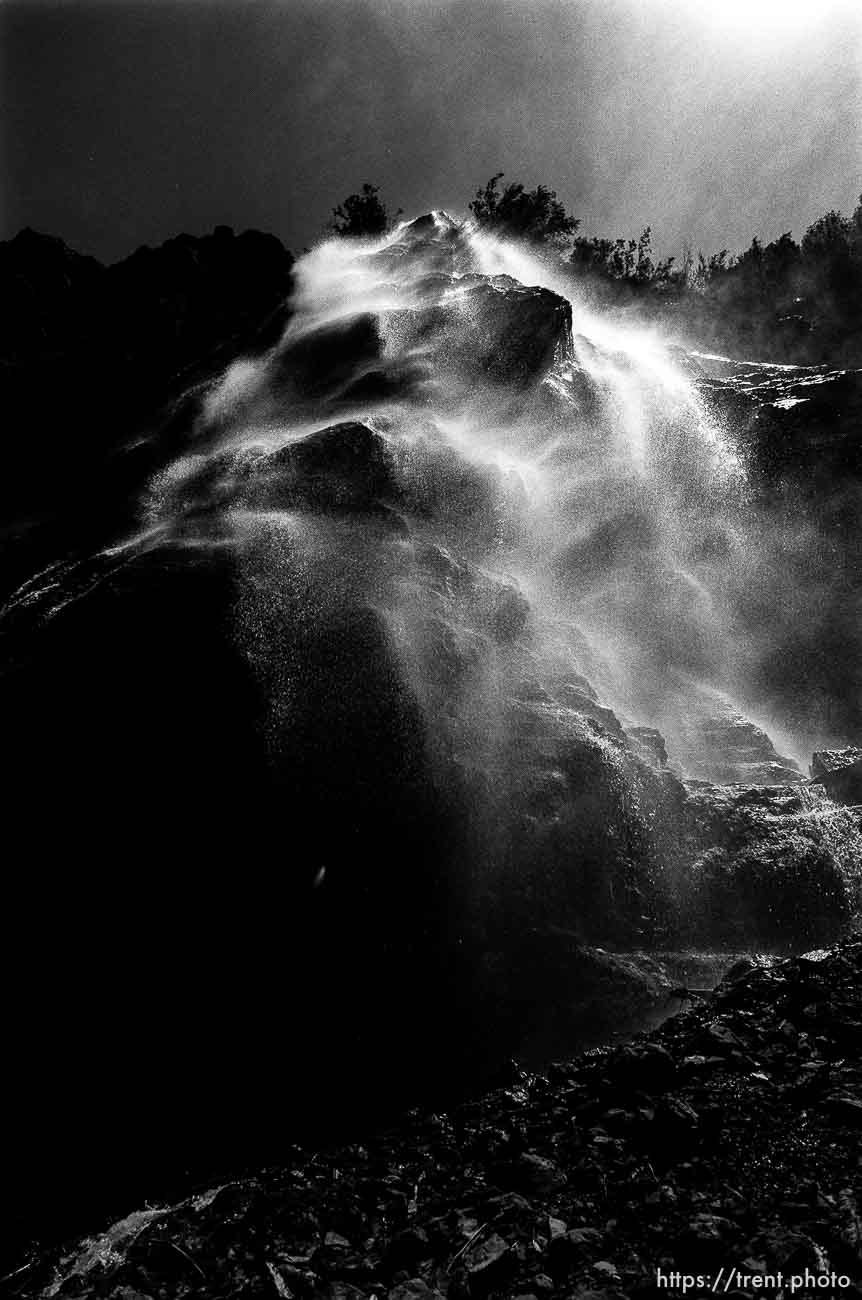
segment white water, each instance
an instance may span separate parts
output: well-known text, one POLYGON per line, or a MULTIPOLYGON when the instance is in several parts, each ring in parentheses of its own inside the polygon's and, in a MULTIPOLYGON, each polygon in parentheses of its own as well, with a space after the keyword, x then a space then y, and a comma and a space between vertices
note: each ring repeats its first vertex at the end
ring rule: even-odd
MULTIPOLYGON (((263 357, 235 362, 206 398, 194 453, 179 460, 153 487, 146 522, 199 543, 201 536, 234 544, 244 569, 246 637, 263 660, 280 618, 295 616, 298 585, 305 617, 313 619, 339 599, 363 600, 383 611, 404 644, 427 593, 415 571, 416 548, 434 543, 518 584, 531 603, 529 662, 540 682, 558 672, 561 643, 571 671, 589 678, 605 702, 630 722, 659 726, 684 765, 701 717, 738 708, 750 716, 762 706, 750 684, 762 648, 757 631, 739 618, 740 596, 775 579, 763 552, 761 525, 748 510, 745 477, 729 439, 711 418, 681 359, 651 330, 614 325, 579 302, 564 269, 438 214, 421 234, 406 222, 378 242, 327 241, 299 261, 293 316, 279 344, 263 357), (249 504, 242 487, 248 466, 309 433, 345 419, 361 420, 384 436, 407 499, 402 511, 410 535, 386 536, 362 518, 319 517, 312 511, 249 504), (571 303, 573 321, 541 383, 531 392, 494 380, 472 366, 477 320, 473 289, 477 275, 490 278, 505 304, 514 282, 548 288, 571 303), (381 356, 327 379, 310 395, 295 379, 296 348, 319 342, 363 317, 373 318, 382 343, 381 356), (349 383, 370 368, 396 379, 388 393, 349 397, 349 383), (202 493, 207 509, 201 517, 201 474, 218 466, 202 493), (428 496, 430 483, 434 508, 410 508, 428 496)), ((445 609, 444 616, 470 631, 470 611, 445 609)), ((281 669, 271 676, 274 691, 287 690, 281 669)), ((765 718, 773 733, 781 719, 765 718)))

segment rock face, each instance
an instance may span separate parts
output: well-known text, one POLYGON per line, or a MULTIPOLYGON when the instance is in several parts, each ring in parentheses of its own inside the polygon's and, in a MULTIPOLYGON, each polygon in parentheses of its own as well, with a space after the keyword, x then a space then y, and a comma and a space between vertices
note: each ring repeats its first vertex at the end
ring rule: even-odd
POLYGON ((692 855, 679 892, 682 925, 695 945, 708 943, 707 937, 730 946, 775 949, 826 942, 854 919, 862 903, 858 867, 862 852, 858 815, 840 808, 804 786, 724 787, 706 785, 690 786, 682 820, 688 825, 687 840, 692 855))
POLYGON ((544 377, 571 336, 572 316, 570 303, 546 289, 525 287, 502 276, 468 285, 457 309, 469 319, 470 331, 469 364, 496 382, 519 386, 532 384, 544 377))
POLYGON ((689 774, 696 779, 706 779, 721 784, 735 783, 776 786, 801 782, 804 778, 795 762, 778 754, 772 742, 763 730, 735 710, 725 709, 705 717, 696 727, 696 744, 686 757, 689 774))
MULTIPOLYGON (((8 307, 5 330, 0 336, 0 400, 8 426, 18 431, 9 448, 0 504, 6 518, 70 511, 70 497, 84 511, 116 528, 116 514, 158 460, 141 449, 165 421, 162 407, 178 405, 184 390, 241 351, 266 348, 280 333, 287 317, 283 307, 291 288, 293 258, 274 236, 248 230, 237 237, 228 227, 218 227, 213 234, 199 238, 183 234, 156 249, 144 247, 110 268, 71 251, 59 240, 27 229, 0 246, 0 293, 8 307), (126 444, 138 441, 137 452, 125 453, 126 444)), ((65 520, 61 539, 81 529, 73 518, 65 520)), ((187 406, 179 423, 187 435, 189 412, 187 406)))
POLYGON ((858 432, 862 410, 862 371, 738 362, 695 354, 703 373, 697 384, 724 425, 734 430, 734 439, 747 470, 761 527, 757 542, 762 580, 774 581, 785 596, 784 609, 769 610, 753 588, 743 606, 743 622, 760 628, 759 689, 774 714, 792 717, 816 735, 826 733, 854 744, 862 727, 862 678, 860 646, 860 563, 856 535, 856 521, 862 508, 862 465, 858 432))
POLYGON ((855 747, 849 747, 838 751, 820 751, 813 754, 811 766, 811 777, 813 782, 822 786, 830 798, 841 804, 857 805, 862 803, 862 750, 855 747))
POLYGON ((703 383, 718 405, 756 414, 751 431, 752 451, 759 465, 773 475, 785 474, 808 482, 809 491, 826 488, 838 479, 859 478, 862 467, 857 430, 862 406, 862 370, 831 370, 826 366, 805 367, 741 362, 696 354, 700 368, 709 376, 703 383))
POLYGON ((143 246, 126 259, 106 268, 94 259, 72 252, 61 240, 27 229, 0 246, 0 286, 11 309, 0 342, 0 353, 5 361, 26 363, 40 356, 62 356, 88 345, 114 354, 157 356, 163 350, 192 361, 252 323, 255 327, 289 293, 292 257, 274 236, 251 230, 239 235, 222 225, 211 234, 200 238, 183 234, 155 249, 143 246))
POLYGON ((82 256, 70 249, 59 239, 40 234, 27 227, 12 240, 0 243, 0 282, 6 307, 0 340, 0 355, 7 364, 39 355, 62 353, 69 347, 69 337, 90 337, 93 331, 92 321, 104 286, 105 269, 94 258, 82 256))

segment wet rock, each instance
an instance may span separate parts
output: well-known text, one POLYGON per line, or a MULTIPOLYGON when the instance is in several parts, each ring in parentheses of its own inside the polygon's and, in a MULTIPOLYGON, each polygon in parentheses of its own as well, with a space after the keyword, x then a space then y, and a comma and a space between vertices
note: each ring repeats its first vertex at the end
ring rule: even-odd
POLYGON ((640 753, 646 756, 660 767, 665 768, 668 762, 668 756, 665 739, 657 729, 644 726, 629 726, 625 728, 627 735, 637 748, 640 753))
POLYGON ((324 1241, 324 1246, 342 1249, 350 1249, 352 1245, 350 1241, 338 1233, 333 1231, 329 1231, 325 1234, 324 1241))
POLYGON ((568 1277, 571 1272, 583 1262, 598 1252, 604 1239, 603 1233, 598 1228, 584 1227, 572 1229, 554 1239, 549 1243, 548 1257, 551 1274, 558 1283, 568 1277))
POLYGON ((705 1049, 723 1054, 742 1049, 744 1045, 741 1039, 726 1025, 717 1021, 707 1026, 704 1037, 705 1049))
POLYGON ((377 318, 369 314, 360 314, 345 320, 339 320, 289 341, 275 354, 270 372, 273 389, 280 398, 295 403, 307 402, 312 406, 325 397, 331 398, 356 383, 361 374, 379 368, 383 347, 377 318))
POLYGON ((702 1213, 694 1216, 677 1241, 677 1258, 685 1265, 698 1266, 706 1268, 719 1267, 726 1258, 732 1243, 739 1239, 740 1229, 737 1223, 722 1216, 711 1213, 702 1213))
POLYGON ((694 933, 709 931, 729 946, 776 948, 789 944, 828 942, 851 917, 856 906, 855 864, 859 853, 859 832, 852 815, 824 803, 822 796, 803 786, 724 787, 691 783, 680 815, 687 828, 688 842, 712 845, 692 859, 680 893, 680 912, 694 933))
POLYGON ((550 1160, 531 1152, 526 1152, 520 1157, 518 1176, 523 1185, 542 1195, 547 1195, 558 1191, 566 1185, 566 1174, 550 1160))
POLYGON ((763 1254, 771 1270, 777 1268, 792 1272, 810 1272, 815 1275, 829 1271, 829 1262, 825 1251, 806 1233, 776 1225, 757 1235, 751 1244, 756 1254, 763 1254))
POLYGON ((746 383, 748 402, 759 408, 750 435, 752 449, 763 472, 773 479, 783 477, 811 482, 823 488, 838 475, 858 476, 862 472, 856 435, 862 403, 862 370, 831 370, 823 365, 784 373, 776 368, 764 368, 746 383))
POLYGON ((511 641, 518 637, 525 627, 530 608, 529 603, 519 590, 512 586, 501 589, 494 605, 490 620, 492 630, 497 640, 503 642, 511 641))
POLYGON ((793 760, 779 756, 772 742, 763 730, 734 710, 728 708, 703 719, 696 728, 696 751, 689 750, 686 756, 687 766, 692 777, 725 784, 744 783, 751 785, 782 786, 802 782, 804 778, 793 760))
POLYGON ((620 1275, 616 1264, 608 1260, 599 1260, 591 1266, 592 1271, 602 1282, 620 1282, 620 1275))
POLYGON ((452 613, 474 630, 479 629, 499 643, 506 644, 517 640, 524 631, 531 607, 513 578, 491 573, 465 561, 455 562, 450 554, 438 546, 420 548, 417 558, 421 569, 428 576, 433 594, 441 598, 452 613))
POLYGON ((862 804, 862 750, 855 747, 850 747, 836 751, 818 751, 813 754, 810 771, 812 782, 822 786, 831 799, 839 803, 851 805, 862 804))
POLYGON ((754 973, 768 968, 772 964, 770 959, 745 956, 734 962, 722 978, 721 987, 725 988, 741 982, 754 973))
POLYGON ((295 502, 322 508, 366 508, 381 498, 392 498, 395 491, 391 462, 384 439, 366 425, 356 422, 346 422, 328 427, 288 444, 256 465, 257 476, 266 475, 266 491, 275 503, 289 504, 295 502))
POLYGON ((523 1152, 516 1161, 501 1162, 493 1166, 493 1175, 498 1185, 514 1189, 518 1193, 548 1196, 565 1186, 565 1174, 551 1161, 532 1152, 523 1152))
POLYGON ((623 729, 618 719, 612 710, 601 706, 595 698, 594 692, 588 694, 571 683, 567 683, 555 690, 555 697, 561 704, 585 716, 595 718, 609 734, 622 737, 623 729))
POLYGON ((432 1289, 420 1278, 413 1278, 389 1290, 388 1295, 388 1300, 441 1300, 440 1292, 432 1289))
POLYGON ((557 352, 571 336, 571 307, 568 301, 543 288, 527 288, 516 283, 496 284, 483 279, 468 289, 458 307, 460 317, 469 322, 469 364, 492 380, 516 386, 526 386, 538 382, 552 365, 557 352))

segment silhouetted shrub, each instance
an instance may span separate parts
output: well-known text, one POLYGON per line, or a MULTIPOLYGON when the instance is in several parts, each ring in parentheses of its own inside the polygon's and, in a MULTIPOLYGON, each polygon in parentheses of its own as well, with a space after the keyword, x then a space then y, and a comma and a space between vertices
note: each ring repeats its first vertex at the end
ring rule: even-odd
POLYGON ((360 192, 349 195, 333 212, 332 228, 337 235, 345 237, 356 237, 382 235, 391 227, 387 209, 379 197, 379 187, 364 183, 360 192))
POLYGON ((483 188, 479 189, 469 207, 477 223, 497 233, 513 236, 538 244, 546 244, 563 250, 580 227, 580 221, 568 214, 554 191, 541 184, 531 191, 526 191, 523 184, 513 182, 500 191, 497 184, 505 175, 501 172, 492 177, 483 188))

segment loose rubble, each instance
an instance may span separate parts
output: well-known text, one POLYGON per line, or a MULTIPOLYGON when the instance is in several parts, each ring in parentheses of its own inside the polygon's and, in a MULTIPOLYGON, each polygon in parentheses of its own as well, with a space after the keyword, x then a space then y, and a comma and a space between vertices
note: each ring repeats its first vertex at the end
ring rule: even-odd
POLYGON ((862 936, 857 933, 830 950, 784 959, 741 959, 714 991, 652 1034, 529 1074, 513 1063, 507 1085, 445 1114, 414 1111, 393 1131, 329 1151, 294 1150, 290 1165, 207 1190, 168 1208, 148 1207, 94 1237, 37 1261, 6 1281, 10 1295, 145 1300, 283 1296, 306 1300, 491 1300, 495 1297, 637 1297, 655 1294, 657 1270, 710 1275, 738 1268, 732 1295, 745 1293, 747 1278, 810 1273, 795 1296, 823 1295, 823 1278, 841 1276, 841 1296, 862 1296, 862 1153, 862 936))

